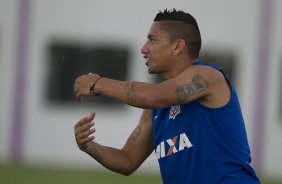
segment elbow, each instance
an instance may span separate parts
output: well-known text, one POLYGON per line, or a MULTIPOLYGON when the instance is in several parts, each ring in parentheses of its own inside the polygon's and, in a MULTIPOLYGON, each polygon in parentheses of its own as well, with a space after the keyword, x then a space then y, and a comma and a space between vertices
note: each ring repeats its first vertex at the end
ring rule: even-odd
POLYGON ((145 108, 151 109, 162 108, 167 107, 168 105, 164 99, 163 101, 161 94, 149 94, 145 96, 142 99, 142 100, 144 103, 145 104, 145 108))
POLYGON ((152 88, 148 88, 145 90, 141 90, 140 88, 139 92, 134 95, 135 98, 130 97, 129 100, 129 104, 133 104, 133 106, 142 107, 140 108, 149 109, 161 108, 166 107, 170 105, 167 98, 168 98, 168 94, 158 87, 150 87, 152 88), (131 102, 133 103, 130 103, 131 102))
POLYGON ((128 157, 127 158, 126 162, 124 162, 123 166, 120 168, 119 173, 125 176, 129 176, 135 172, 140 165, 141 164, 139 164, 128 157))
POLYGON ((121 170, 120 171, 119 173, 125 176, 129 176, 135 172, 135 171, 138 167, 137 165, 137 167, 130 164, 129 164, 121 170))
POLYGON ((119 174, 122 174, 124 176, 129 176, 133 173, 134 173, 135 170, 127 170, 129 171, 124 171, 119 174))
POLYGON ((120 168, 116 168, 106 167, 106 168, 116 173, 120 174, 124 176, 129 176, 134 173, 134 171, 138 168, 133 169, 135 168, 127 166, 126 167, 124 166, 123 168, 119 167, 120 168))

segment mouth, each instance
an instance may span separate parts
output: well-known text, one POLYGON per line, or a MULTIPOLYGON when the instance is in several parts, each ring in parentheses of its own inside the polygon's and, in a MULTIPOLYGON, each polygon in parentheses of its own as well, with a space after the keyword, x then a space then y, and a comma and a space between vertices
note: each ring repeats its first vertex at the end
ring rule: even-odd
POLYGON ((145 64, 147 66, 149 66, 149 61, 146 61, 145 64))
POLYGON ((148 56, 144 56, 144 57, 146 60, 145 65, 148 66, 149 66, 149 62, 150 58, 148 56))

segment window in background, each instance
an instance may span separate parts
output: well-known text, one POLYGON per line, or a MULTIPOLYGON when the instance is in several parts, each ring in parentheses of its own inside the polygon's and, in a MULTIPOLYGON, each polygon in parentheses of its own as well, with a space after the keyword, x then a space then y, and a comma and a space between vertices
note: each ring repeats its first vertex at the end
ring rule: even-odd
POLYGON ((235 81, 236 75, 236 68, 237 68, 236 64, 237 64, 235 55, 233 52, 223 51, 225 50, 209 51, 207 50, 200 55, 200 59, 201 59, 203 63, 206 63, 215 65, 223 69, 226 74, 231 81, 234 86, 236 87, 236 79, 235 81))
MULTIPOLYGON (((47 98, 49 103, 68 103, 75 102, 73 90, 74 81, 79 76, 83 74, 93 73, 97 73, 102 76, 120 80, 127 80, 129 56, 129 48, 122 46, 98 46, 94 45, 92 46, 80 44, 52 43, 48 48, 49 57, 48 60, 47 87, 47 98)), ((107 97, 101 96, 97 97, 84 97, 84 104, 88 104, 92 102, 103 104, 107 103, 116 104, 121 104, 107 97)))

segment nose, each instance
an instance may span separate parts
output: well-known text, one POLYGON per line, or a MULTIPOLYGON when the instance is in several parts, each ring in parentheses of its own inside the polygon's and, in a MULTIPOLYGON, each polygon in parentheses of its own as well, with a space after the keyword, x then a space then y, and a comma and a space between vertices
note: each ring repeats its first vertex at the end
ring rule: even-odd
POLYGON ((149 49, 148 50, 148 46, 147 41, 143 46, 141 50, 142 55, 143 54, 147 54, 149 49))

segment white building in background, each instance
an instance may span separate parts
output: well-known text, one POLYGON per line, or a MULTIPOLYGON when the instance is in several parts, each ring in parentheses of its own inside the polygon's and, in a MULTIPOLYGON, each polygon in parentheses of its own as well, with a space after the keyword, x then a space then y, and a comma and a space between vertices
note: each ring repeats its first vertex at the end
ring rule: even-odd
MULTIPOLYGON (((280 71, 282 67, 282 38, 280 34, 282 30, 282 1, 267 1, 272 8, 266 15, 266 20, 270 20, 269 29, 265 29, 270 37, 263 41, 259 39, 267 33, 261 32, 261 23, 267 24, 262 17, 263 11, 262 4, 265 0, 257 1, 230 1, 219 0, 213 1, 179 1, 163 0, 151 1, 147 0, 139 1, 123 0, 119 1, 59 0, 0 0, 0 163, 13 159, 18 156, 24 163, 48 165, 52 164, 82 167, 101 168, 99 164, 81 152, 76 146, 73 133, 73 125, 82 117, 93 111, 97 112, 96 123, 96 136, 99 143, 115 147, 121 147, 139 120, 141 109, 127 107, 119 108, 96 104, 86 106, 82 104, 49 104, 46 93, 48 69, 49 45, 56 42, 79 43, 85 46, 102 44, 118 46, 125 45, 129 48, 128 80, 153 81, 147 72, 140 50, 146 39, 148 30, 156 13, 165 8, 171 8, 182 9, 190 13, 197 19, 202 36, 203 44, 202 55, 206 52, 218 54, 228 53, 234 57, 233 76, 238 91, 245 120, 253 157, 263 175, 281 177, 282 171, 282 148, 281 144, 282 136, 282 76, 280 71), (264 70, 260 75, 268 80, 262 85, 263 95, 260 99, 264 102, 262 110, 265 120, 260 120, 263 124, 257 124, 256 119, 259 111, 255 106, 254 101, 258 95, 256 86, 260 82, 257 76, 257 67, 261 49, 268 52, 266 64, 269 70, 264 70), (18 65, 24 61, 24 67, 18 65), (261 154, 254 152, 261 149, 261 154), (266 47, 261 46, 266 43, 266 47)), ((159 171, 156 157, 153 153, 146 162, 142 165, 140 170, 149 170, 159 171)))

